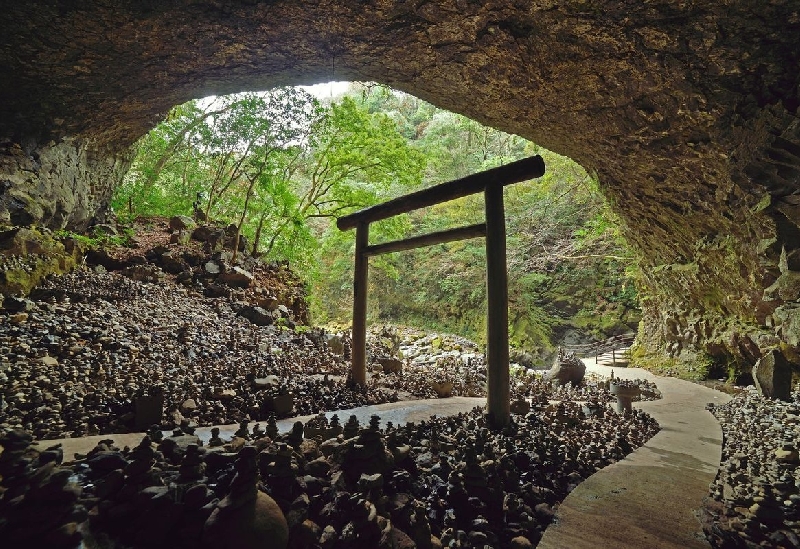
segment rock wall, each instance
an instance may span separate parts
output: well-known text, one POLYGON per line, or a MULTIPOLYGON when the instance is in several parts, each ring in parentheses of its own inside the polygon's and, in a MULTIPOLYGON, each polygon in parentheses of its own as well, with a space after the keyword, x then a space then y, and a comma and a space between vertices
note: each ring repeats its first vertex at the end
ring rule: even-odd
MULTIPOLYGON (((640 324, 638 358, 646 364, 648 356, 660 361, 665 355, 676 360, 669 365, 685 370, 688 365, 694 378, 706 375, 737 377, 746 372, 769 349, 778 348, 796 367, 800 362, 797 352, 800 339, 800 260, 800 197, 797 193, 800 180, 800 124, 796 116, 784 114, 784 120, 774 116, 768 108, 764 117, 769 124, 763 148, 740 146, 715 168, 727 177, 685 176, 679 191, 685 198, 676 202, 646 201, 633 197, 628 189, 616 201, 621 213, 633 205, 649 214, 638 220, 628 214, 628 238, 639 252, 641 259, 644 321, 640 324), (742 168, 733 169, 736 161, 742 168)), ((657 191, 656 187, 644 188, 644 193, 657 191)))
POLYGON ((113 191, 130 165, 129 155, 124 152, 118 153, 97 149, 92 142, 84 139, 65 138, 59 141, 24 148, 17 143, 9 141, 0 144, 0 225, 39 225, 54 229, 68 228, 80 231, 86 229, 91 223, 103 221, 108 212, 108 205, 113 191))
POLYGON ((715 362, 745 371, 766 349, 777 348, 796 364, 800 321, 798 247, 800 243, 800 140, 799 136, 800 8, 795 0, 709 2, 601 0, 484 0, 252 1, 145 1, 97 2, 14 3, 0 12, 0 141, 3 145, 0 196, 8 219, 81 227, 107 204, 109 192, 124 169, 125 150, 173 105, 203 95, 333 80, 377 80, 506 131, 517 133, 577 161, 596 173, 627 227, 627 235, 638 252, 646 294, 638 358, 670 356, 678 363, 715 362), (74 204, 64 198, 62 189, 73 189, 74 204))

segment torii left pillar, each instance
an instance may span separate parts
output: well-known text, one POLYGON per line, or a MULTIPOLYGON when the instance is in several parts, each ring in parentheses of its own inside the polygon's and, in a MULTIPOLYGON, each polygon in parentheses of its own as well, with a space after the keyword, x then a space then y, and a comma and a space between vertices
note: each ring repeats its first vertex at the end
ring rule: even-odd
POLYGON ((508 297, 506 251, 506 232, 503 193, 503 185, 490 183, 485 187, 485 204, 487 275, 487 383, 487 411, 489 426, 494 429, 500 429, 510 424, 510 391, 508 325, 508 297))
POLYGON ((368 265, 369 259, 365 252, 369 237, 369 222, 361 222, 357 223, 356 230, 353 309, 351 378, 354 383, 364 387, 366 383, 366 335, 368 280, 368 265))

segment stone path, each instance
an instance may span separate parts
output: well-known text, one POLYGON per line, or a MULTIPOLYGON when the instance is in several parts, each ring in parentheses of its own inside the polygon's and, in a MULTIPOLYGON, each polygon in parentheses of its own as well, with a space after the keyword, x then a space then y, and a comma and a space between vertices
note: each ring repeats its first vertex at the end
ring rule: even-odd
MULTIPOLYGON (((330 419, 334 414, 338 415, 342 424, 354 413, 362 425, 368 424, 371 415, 380 414, 382 427, 391 420, 395 425, 410 422, 416 422, 429 418, 433 415, 446 416, 468 411, 477 406, 485 405, 485 398, 463 397, 453 397, 445 399, 427 399, 389 403, 333 412, 327 412, 326 416, 330 419)), ((128 433, 126 434, 112 434, 54 440, 40 441, 38 446, 43 449, 55 444, 61 443, 66 461, 71 459, 75 453, 86 454, 102 440, 112 439, 119 448, 126 446, 135 447, 141 440, 144 433, 128 433)), ((278 420, 277 425, 281 433, 289 431, 296 420, 305 422, 314 417, 310 415, 278 420)), ((238 425, 220 425, 220 437, 227 440, 232 437, 238 425)), ((205 444, 209 440, 212 427, 201 427, 196 429, 195 433, 205 444)), ((258 422, 250 422, 250 429, 258 422)), ((261 424, 263 428, 267 424, 262 421, 261 424)))
MULTIPOLYGON (((685 381, 655 376, 641 369, 616 367, 613 371, 617 377, 648 379, 655 382, 664 397, 658 401, 634 403, 634 407, 643 409, 656 418, 662 430, 642 447, 636 450, 624 460, 603 469, 579 485, 559 507, 555 521, 546 531, 539 545, 542 549, 621 548, 709 548, 695 515, 716 473, 720 458, 722 435, 718 423, 705 408, 706 403, 723 404, 729 400, 728 395, 685 381)), ((380 414, 383 423, 390 421, 396 424, 409 421, 419 421, 433 415, 451 415, 486 403, 482 398, 455 397, 448 399, 419 400, 385 404, 337 412, 343 422, 354 412, 362 423, 367 423, 371 414, 380 414)), ((42 448, 60 441, 64 445, 65 458, 70 459, 75 452, 86 453, 100 440, 111 438, 119 446, 139 444, 142 434, 110 435, 41 442, 42 448)), ((608 376, 612 370, 601 357, 599 366, 591 359, 585 359, 587 370, 608 376)), ((311 416, 278 421, 280 431, 288 431, 295 420, 307 421, 311 416)), ((237 426, 220 426, 222 438, 231 437, 237 426)), ((206 442, 210 435, 210 428, 199 428, 196 433, 206 442)))
MULTIPOLYGON (((705 410, 706 403, 723 404, 731 398, 726 394, 689 382, 655 376, 643 370, 634 368, 615 368, 616 377, 647 379, 656 382, 664 397, 660 400, 633 404, 656 418, 662 429, 657 435, 622 461, 601 470, 579 485, 560 505, 554 522, 546 531, 538 547, 542 549, 623 548, 709 548, 695 515, 719 466, 722 438, 721 428, 713 416, 705 410)), ((613 368, 594 364, 593 360, 584 359, 588 370, 608 376, 613 368)))

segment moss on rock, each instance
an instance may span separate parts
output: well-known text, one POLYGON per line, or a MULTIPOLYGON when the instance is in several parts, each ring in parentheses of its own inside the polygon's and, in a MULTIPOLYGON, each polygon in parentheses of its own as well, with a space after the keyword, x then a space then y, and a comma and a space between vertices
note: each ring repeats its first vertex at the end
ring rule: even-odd
POLYGON ((26 296, 48 276, 64 274, 76 266, 83 257, 84 247, 71 239, 58 239, 47 229, 40 230, 33 227, 8 227, 0 229, 0 294, 7 296, 26 296))

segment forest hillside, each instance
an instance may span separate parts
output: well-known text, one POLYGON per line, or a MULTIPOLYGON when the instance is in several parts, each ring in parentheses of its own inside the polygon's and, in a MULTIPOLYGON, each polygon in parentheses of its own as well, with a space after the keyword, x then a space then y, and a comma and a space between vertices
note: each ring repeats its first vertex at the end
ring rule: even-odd
MULTIPOLYGON (((620 235, 619 222, 603 199, 596 178, 571 161, 519 137, 503 133, 400 92, 378 85, 351 84, 347 94, 322 102, 301 88, 286 88, 193 101, 173 108, 168 117, 138 142, 133 167, 115 196, 114 207, 121 222, 152 215, 188 215, 232 224, 241 243, 252 254, 273 261, 287 261, 306 282, 314 323, 344 326, 350 323, 354 233, 336 230, 335 218, 407 193, 536 154, 543 155, 548 170, 543 178, 507 187, 505 194, 508 237, 510 332, 515 360, 530 365, 545 365, 558 346, 587 343, 635 330, 639 319, 634 262, 620 235)), ((485 330, 485 252, 482 238, 372 258, 370 270, 370 321, 449 331, 482 342, 485 330)), ((372 226, 371 243, 476 223, 483 221, 483 197, 478 195, 416 211, 372 226)))

